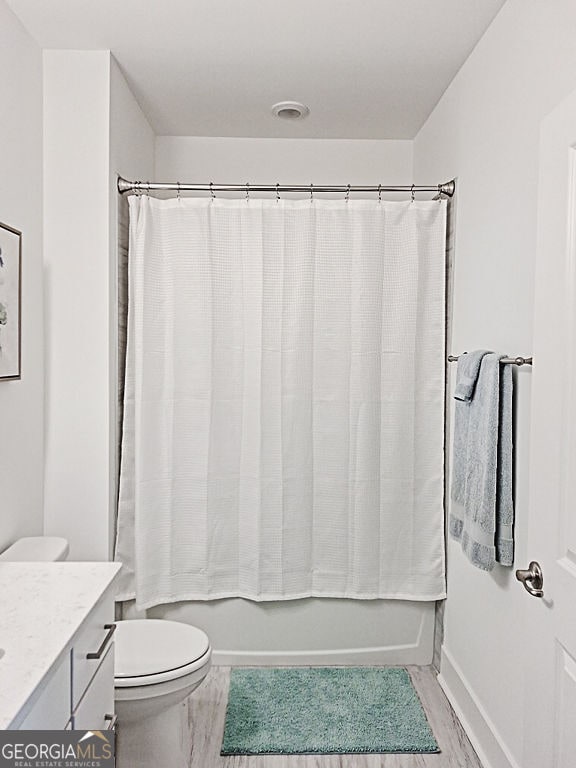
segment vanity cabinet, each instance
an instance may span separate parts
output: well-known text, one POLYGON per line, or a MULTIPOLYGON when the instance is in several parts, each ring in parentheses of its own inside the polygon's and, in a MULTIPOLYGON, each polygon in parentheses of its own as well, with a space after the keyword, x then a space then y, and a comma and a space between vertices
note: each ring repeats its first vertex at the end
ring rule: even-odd
POLYGON ((114 582, 120 566, 113 563, 9 563, 0 566, 0 588, 4 587, 13 604, 7 604, 14 632, 0 637, 0 643, 5 650, 0 665, 0 728, 11 730, 104 730, 115 727, 114 702, 114 582), (26 578, 30 580, 30 594, 34 594, 35 599, 29 599, 23 584, 26 578), (45 595, 37 585, 45 586, 45 595))
POLYGON ((70 649, 66 649, 63 660, 50 672, 47 681, 29 713, 20 726, 18 730, 63 730, 69 728, 80 730, 104 730, 114 726, 114 659, 113 632, 115 628, 113 620, 114 607, 113 598, 111 594, 99 601, 90 613, 77 634, 70 649))
POLYGON ((19 730, 58 730, 65 729, 71 720, 70 701, 71 659, 69 651, 54 670, 50 672, 48 679, 33 707, 19 727, 19 730))
POLYGON ((102 599, 91 612, 71 650, 72 669, 71 684, 71 710, 72 728, 78 730, 105 730, 115 726, 114 707, 114 647, 113 638, 115 627, 114 620, 114 604, 112 596, 102 599))
POLYGON ((110 647, 98 670, 90 682, 73 713, 73 728, 77 730, 106 730, 115 726, 114 705, 114 648, 110 647))
MULTIPOLYGON (((88 616, 75 641, 72 648, 72 679, 71 683, 72 703, 72 710, 76 709, 80 701, 85 695, 86 690, 95 676, 101 673, 100 668, 104 659, 112 645, 115 627, 114 622, 114 603, 112 598, 101 599, 88 616)), ((113 693, 113 664, 109 680, 113 693)))

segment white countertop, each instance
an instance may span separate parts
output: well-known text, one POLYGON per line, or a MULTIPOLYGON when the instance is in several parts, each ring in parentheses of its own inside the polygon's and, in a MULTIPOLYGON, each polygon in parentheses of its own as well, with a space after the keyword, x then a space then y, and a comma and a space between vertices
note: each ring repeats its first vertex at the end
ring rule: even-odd
POLYGON ((8 729, 52 667, 70 644, 74 636, 99 599, 113 582, 121 567, 119 563, 101 562, 94 563, 80 562, 37 563, 8 562, 0 564, 0 729, 8 729))

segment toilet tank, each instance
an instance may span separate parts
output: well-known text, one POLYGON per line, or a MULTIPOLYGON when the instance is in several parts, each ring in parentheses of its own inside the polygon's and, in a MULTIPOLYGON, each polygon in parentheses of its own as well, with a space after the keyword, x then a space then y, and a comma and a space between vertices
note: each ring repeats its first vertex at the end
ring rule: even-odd
POLYGON ((5 562, 53 562, 66 560, 69 550, 69 545, 67 539, 60 537, 40 537, 25 537, 18 540, 0 554, 0 563, 5 562))

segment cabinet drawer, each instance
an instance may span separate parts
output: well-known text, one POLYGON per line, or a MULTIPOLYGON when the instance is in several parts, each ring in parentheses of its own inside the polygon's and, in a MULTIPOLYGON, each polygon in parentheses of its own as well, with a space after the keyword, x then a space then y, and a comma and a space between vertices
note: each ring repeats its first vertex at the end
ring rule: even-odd
POLYGON ((105 627, 114 625, 114 603, 111 597, 99 602, 95 608, 90 614, 85 625, 74 644, 72 660, 72 708, 75 709, 92 678, 97 671, 112 641, 112 631, 105 627), (95 654, 100 651, 99 658, 88 658, 89 654, 95 654), (107 637, 111 638, 103 647, 107 637))
POLYGON ((42 691, 27 716, 19 726, 19 730, 63 730, 70 719, 70 689, 71 675, 70 652, 68 652, 63 660, 51 674, 48 679, 42 686, 42 691))
POLYGON ((114 650, 112 645, 108 650, 97 671, 81 699, 73 714, 73 727, 77 730, 105 730, 111 726, 114 709, 114 650))

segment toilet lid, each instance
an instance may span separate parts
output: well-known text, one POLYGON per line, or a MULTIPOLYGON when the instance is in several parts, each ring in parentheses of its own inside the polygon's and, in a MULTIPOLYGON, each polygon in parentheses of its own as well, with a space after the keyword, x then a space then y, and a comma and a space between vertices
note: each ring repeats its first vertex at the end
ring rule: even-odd
POLYGON ((128 620, 116 622, 115 643, 115 678, 139 677, 167 672, 191 664, 203 656, 209 650, 209 641, 207 636, 202 630, 187 624, 165 620, 145 619, 147 620, 128 620))

